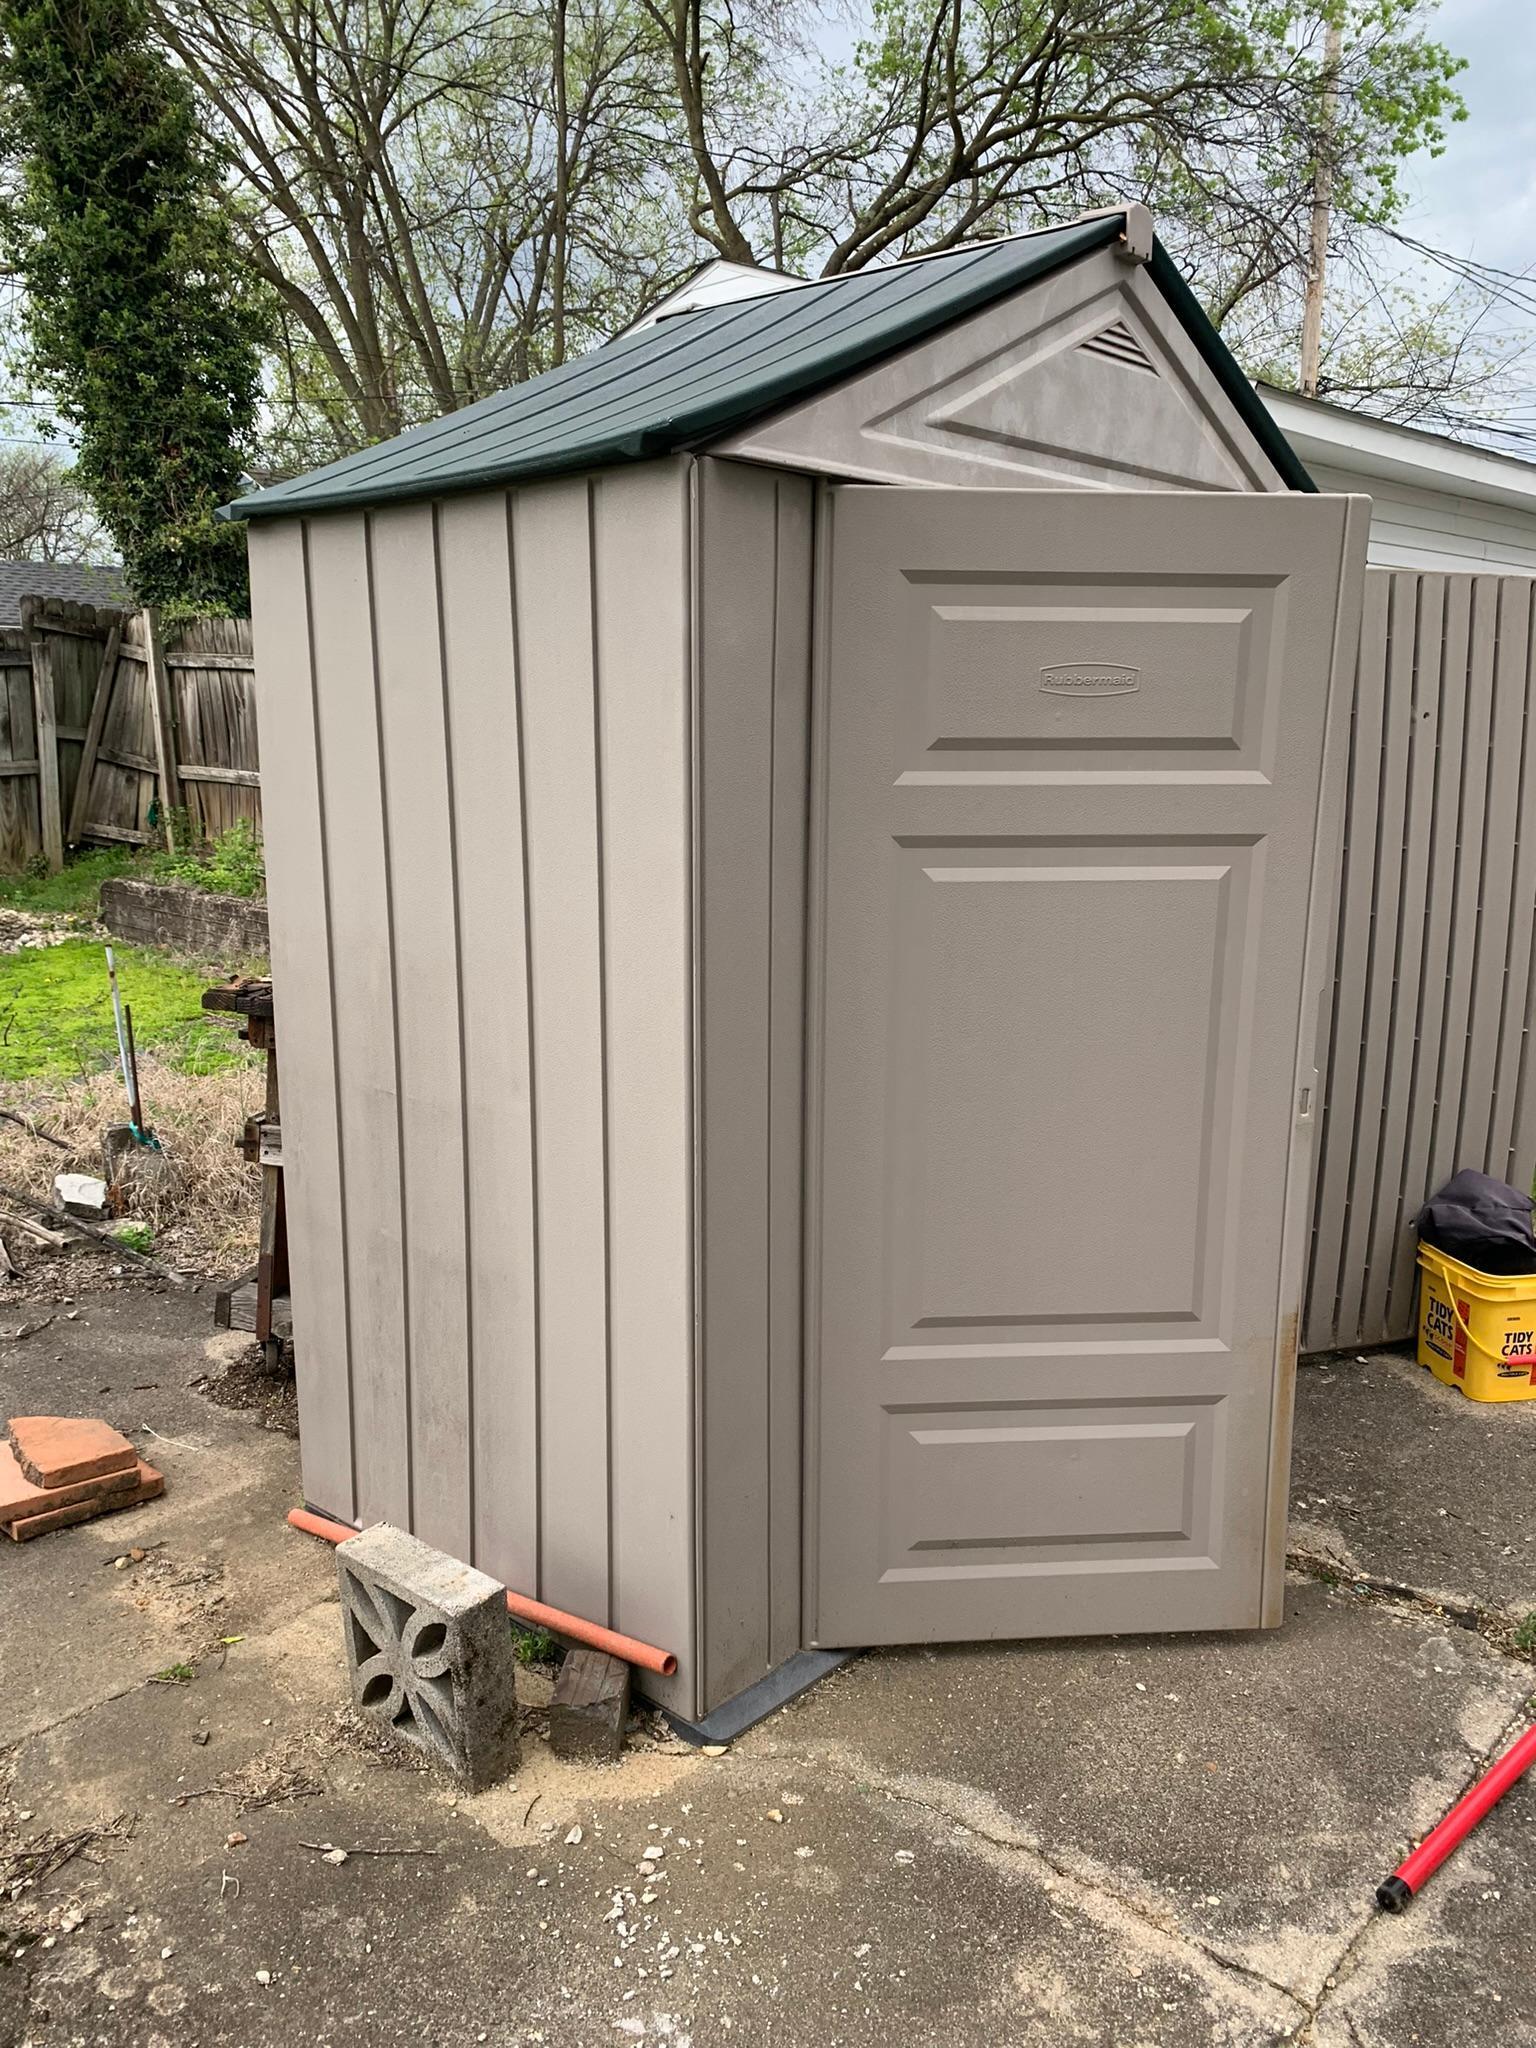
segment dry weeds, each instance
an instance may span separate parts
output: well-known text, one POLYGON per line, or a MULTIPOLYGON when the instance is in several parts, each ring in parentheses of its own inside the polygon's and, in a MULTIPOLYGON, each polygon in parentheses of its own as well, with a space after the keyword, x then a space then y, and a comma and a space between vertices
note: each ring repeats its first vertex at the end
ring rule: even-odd
MULTIPOLYGON (((132 1213, 154 1230, 153 1254, 170 1264, 194 1272, 225 1275, 254 1261, 260 1192, 260 1175, 235 1148, 245 1119, 262 1107, 265 1063, 253 1055, 248 1063, 207 1074, 188 1074, 148 1053, 138 1063, 146 1116, 172 1167, 161 1190, 136 1193, 132 1213)), ((62 1148, 7 1118, 0 1118, 0 1179, 51 1203, 55 1175, 62 1170, 102 1173, 101 1138, 104 1127, 126 1118, 122 1089, 116 1074, 110 1071, 87 1078, 31 1081, 0 1088, 0 1107, 29 1118, 39 1132, 64 1142, 62 1148)), ((19 1263, 32 1264, 34 1250, 20 1233, 9 1234, 19 1263)))

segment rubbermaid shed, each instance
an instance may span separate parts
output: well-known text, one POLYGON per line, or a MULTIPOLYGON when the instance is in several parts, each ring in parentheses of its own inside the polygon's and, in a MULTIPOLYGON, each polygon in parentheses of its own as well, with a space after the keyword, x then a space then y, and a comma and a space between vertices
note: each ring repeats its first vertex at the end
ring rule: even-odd
POLYGON ((251 541, 305 1487, 312 1505, 349 1522, 386 1518, 553 1604, 675 1650, 681 1669, 654 1692, 684 1718, 719 1709, 810 1646, 1272 1623, 1279 1619, 1291 1381, 1343 739, 1368 504, 1317 496, 1135 209, 1053 231, 669 315, 523 387, 242 503, 251 541))

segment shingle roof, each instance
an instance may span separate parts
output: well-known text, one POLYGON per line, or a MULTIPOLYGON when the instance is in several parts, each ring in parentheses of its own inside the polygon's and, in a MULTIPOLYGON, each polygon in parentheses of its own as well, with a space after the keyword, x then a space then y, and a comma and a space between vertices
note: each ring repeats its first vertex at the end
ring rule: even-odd
POLYGON ((27 561, 0 561, 0 627, 17 627, 21 624, 20 603, 26 597, 52 597, 105 607, 127 606, 130 602, 120 567, 105 565, 42 563, 27 561))
MULTIPOLYGON (((1030 282, 1119 239, 1123 217, 1116 214, 931 258, 879 267, 661 320, 519 386, 303 476, 244 497, 229 509, 234 516, 253 518, 435 495, 651 457, 711 442, 913 344, 1030 282)), ((1149 272, 1288 483, 1310 490, 1309 479, 1161 248, 1155 251, 1149 272)))

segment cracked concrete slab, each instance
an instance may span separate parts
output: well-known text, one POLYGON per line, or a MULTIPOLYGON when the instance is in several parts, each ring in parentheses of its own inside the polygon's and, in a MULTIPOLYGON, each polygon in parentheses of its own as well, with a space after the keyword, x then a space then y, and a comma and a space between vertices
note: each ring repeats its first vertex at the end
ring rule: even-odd
POLYGON ((1291 1546, 1336 1558, 1347 1567, 1463 1603, 1491 1607, 1517 1619, 1536 1608, 1536 1524, 1525 1508, 1536 1485, 1536 1403, 1479 1404, 1439 1382, 1407 1354, 1381 1352, 1304 1360, 1299 1370, 1291 1510, 1291 1546))
POLYGON ((1509 1793, 1497 1812, 1431 1880, 1405 1915, 1374 1922, 1316 2022, 1315 2048, 1443 2048, 1531 2048, 1536 2042, 1536 2005, 1532 1991, 1532 1957, 1536 1952, 1536 1792, 1527 1781, 1509 1793))
POLYGON ((1269 1633, 960 1647, 872 1654, 827 1682, 794 1717, 772 1722, 772 1742, 838 1753, 850 1768, 961 1784, 1014 1819, 1052 1860, 1174 1919, 1183 1935, 1311 2002, 1343 1945, 1373 1909, 1374 1884, 1460 1789, 1473 1756, 1496 1738, 1530 1688, 1529 1668, 1501 1657, 1478 1637, 1308 1582, 1289 1586, 1286 1627, 1269 1633))
POLYGON ((283 1526, 297 1483, 296 1447, 196 1395, 208 1304, 167 1296, 82 1303, 82 1319, 30 1357, 0 1353, 0 1400, 104 1413, 119 1426, 155 1428, 174 1487, 155 1532, 167 1545, 127 1573, 110 1570, 116 1532, 100 1523, 1 1556, 0 1857, 30 1829, 60 1836, 132 1814, 132 1832, 98 1840, 0 1912, 0 2040, 38 2048, 288 2048, 296 2038, 327 2048, 590 2048, 633 2040, 678 2048, 884 2048, 1279 2048, 1287 2040, 1320 2048, 1536 2048, 1533 1795, 1522 1787, 1398 1921, 1373 1914, 1372 1887, 1502 1739, 1536 1674, 1479 1635, 1338 1586, 1293 1583, 1287 1628, 1274 1634, 905 1650, 866 1657, 717 1757, 640 1738, 615 1769, 565 1764, 541 1733, 548 1677, 521 1673, 525 1743, 515 1782, 473 1797, 371 1745, 347 1711, 331 1552, 283 1526), (155 1666, 197 1656, 186 1683, 145 1683, 155 1666), (36 1653, 18 1688, 9 1659, 30 1643, 36 1653))

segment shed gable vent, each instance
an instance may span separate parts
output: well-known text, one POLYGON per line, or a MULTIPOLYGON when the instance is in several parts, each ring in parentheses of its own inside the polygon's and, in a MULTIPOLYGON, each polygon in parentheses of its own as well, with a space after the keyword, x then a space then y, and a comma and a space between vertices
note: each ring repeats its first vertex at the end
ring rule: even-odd
POLYGON ((1115 321, 1079 345, 1080 352, 1104 357, 1130 367, 1156 375, 1156 368, 1138 340, 1123 321, 1115 321))

